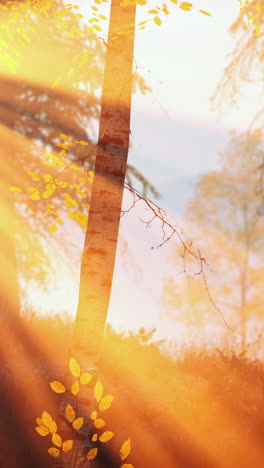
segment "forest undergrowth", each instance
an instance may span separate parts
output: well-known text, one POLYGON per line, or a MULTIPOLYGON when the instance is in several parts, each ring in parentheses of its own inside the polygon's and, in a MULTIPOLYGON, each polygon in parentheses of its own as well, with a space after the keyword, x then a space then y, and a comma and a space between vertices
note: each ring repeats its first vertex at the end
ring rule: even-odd
MULTIPOLYGON (((115 441, 103 450, 106 454, 88 466, 114 468, 119 466, 114 455, 115 444, 129 436, 132 442, 131 462, 135 468, 148 467, 156 468, 223 467, 263 467, 264 461, 263 441, 264 437, 264 361, 250 357, 245 353, 228 353, 223 349, 196 348, 187 344, 182 354, 175 359, 162 351, 155 341, 155 332, 142 329, 137 333, 118 334, 108 325, 100 365, 99 375, 107 394, 114 395, 114 402, 107 414, 106 422, 113 428, 115 441), (113 453, 107 456, 107 450, 113 453)), ((58 412, 60 395, 52 394, 49 383, 54 380, 63 380, 70 353, 69 346, 73 333, 73 325, 70 320, 57 317, 46 318, 31 314, 23 318, 20 325, 25 331, 25 339, 17 340, 13 337, 2 350, 0 436, 1 440, 0 467, 15 468, 47 468, 51 466, 64 467, 59 460, 55 460, 47 454, 48 441, 35 432, 36 418, 45 409, 55 416, 58 412)), ((2 333, 10 336, 13 332, 2 327, 2 333)))

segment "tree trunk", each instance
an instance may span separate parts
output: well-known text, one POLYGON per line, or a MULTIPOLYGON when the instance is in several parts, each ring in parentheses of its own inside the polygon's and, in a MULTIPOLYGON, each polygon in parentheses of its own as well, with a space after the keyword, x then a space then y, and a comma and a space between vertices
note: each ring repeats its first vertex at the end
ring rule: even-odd
POLYGON ((6 326, 12 315, 11 323, 16 321, 19 314, 20 305, 18 284, 16 254, 16 233, 18 230, 17 216, 14 204, 14 194, 10 192, 9 187, 16 184, 17 176, 17 162, 13 144, 14 139, 10 141, 14 134, 10 131, 6 132, 4 127, 0 126, 0 138, 1 142, 0 157, 0 226, 1 252, 0 256, 1 260, 0 265, 0 318, 1 329, 3 333, 3 323, 6 326))
POLYGON ((244 230, 245 240, 244 252, 244 256, 241 271, 241 278, 240 285, 241 283, 240 294, 240 308, 241 324, 240 328, 241 344, 241 353, 245 350, 247 343, 247 313, 246 309, 247 303, 248 281, 249 254, 250 248, 249 238, 248 217, 248 206, 246 200, 243 205, 244 230))
POLYGON ((103 89, 98 146, 96 155, 95 174, 92 189, 90 210, 81 267, 79 298, 75 329, 74 352, 86 367, 95 367, 106 322, 111 290, 118 235, 129 144, 132 80, 134 35, 136 6, 131 6, 124 8, 120 6, 119 1, 115 0, 111 5, 111 9, 103 89), (118 35, 117 32, 126 32, 118 35))
POLYGON ((240 303, 240 307, 241 325, 240 329, 241 341, 241 351, 244 351, 247 344, 247 315, 246 311, 247 299, 247 287, 248 265, 248 251, 246 248, 241 274, 241 280, 240 303))
POLYGON ((19 314, 20 305, 18 287, 17 269, 15 247, 16 244, 15 239, 15 210, 13 206, 13 200, 11 200, 11 195, 6 184, 2 182, 3 191, 1 188, 2 196, 0 205, 0 233, 2 245, 2 249, 0 271, 0 304, 1 322, 5 323, 8 316, 13 316, 14 322, 19 314))

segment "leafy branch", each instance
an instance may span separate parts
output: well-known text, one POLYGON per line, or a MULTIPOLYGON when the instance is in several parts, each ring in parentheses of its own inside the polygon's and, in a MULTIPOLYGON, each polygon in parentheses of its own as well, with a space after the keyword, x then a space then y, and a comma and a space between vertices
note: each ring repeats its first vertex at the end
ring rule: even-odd
MULTIPOLYGON (((76 397, 75 403, 73 405, 66 401, 63 405, 63 410, 62 415, 64 420, 70 428, 77 432, 77 439, 83 439, 81 436, 85 435, 85 440, 84 444, 87 450, 84 460, 90 461, 95 459, 99 452, 99 442, 104 443, 110 442, 114 436, 114 431, 102 429, 106 424, 101 414, 110 408, 114 398, 112 395, 104 395, 104 390, 103 385, 100 380, 96 380, 93 389, 93 401, 95 405, 88 418, 79 414, 78 407, 78 396, 81 386, 85 387, 95 380, 95 376, 88 372, 82 372, 80 365, 75 358, 70 357, 69 362, 69 370, 71 375, 74 379, 69 391, 66 390, 66 386, 60 381, 54 381, 50 382, 50 386, 53 391, 58 394, 67 394, 76 397), (82 434, 79 432, 82 428, 82 434)), ((36 418, 37 425, 35 429, 38 434, 43 437, 50 435, 53 446, 48 448, 49 455, 56 458, 62 455, 66 456, 69 462, 69 453, 74 449, 76 440, 70 439, 64 440, 58 431, 58 425, 49 412, 44 410, 41 416, 36 418)), ((122 445, 120 449, 120 456, 121 462, 127 459, 131 451, 131 441, 129 437, 122 445)), ((134 468, 132 464, 121 464, 120 468, 134 468)), ((83 462, 82 453, 77 456, 83 462)), ((77 451, 81 451, 83 447, 77 447, 77 451)), ((87 392, 89 395, 89 389, 87 388, 87 392)), ((73 466, 76 466, 74 461, 73 466)))

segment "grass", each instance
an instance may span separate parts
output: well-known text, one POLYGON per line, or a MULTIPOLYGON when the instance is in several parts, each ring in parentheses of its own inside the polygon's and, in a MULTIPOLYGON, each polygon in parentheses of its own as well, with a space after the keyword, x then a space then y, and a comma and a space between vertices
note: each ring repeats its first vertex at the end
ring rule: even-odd
MULTIPOLYGON (((118 334, 108 326, 100 367, 100 377, 106 392, 116 396, 106 422, 115 433, 115 438, 109 446, 112 454, 129 435, 132 441, 131 463, 137 468, 171 468, 208 467, 231 468, 264 467, 264 363, 259 359, 249 359, 244 354, 227 353, 223 350, 196 349, 190 345, 177 360, 161 352, 155 341, 155 334, 142 331, 128 336, 118 334)), ((19 344, 14 337, 6 341, 8 349, 2 350, 1 383, 0 387, 1 399, 0 441, 3 448, 0 457, 0 465, 9 468, 48 468, 52 461, 47 455, 47 441, 34 433, 35 419, 46 408, 55 415, 58 410, 59 397, 51 393, 48 382, 55 379, 63 379, 69 355, 68 346, 73 333, 73 323, 58 317, 48 318, 31 315, 23 318, 19 326, 28 332, 19 344)), ((112 455, 93 466, 121 467, 112 455)), ((6 334, 15 334, 9 329, 6 334)))

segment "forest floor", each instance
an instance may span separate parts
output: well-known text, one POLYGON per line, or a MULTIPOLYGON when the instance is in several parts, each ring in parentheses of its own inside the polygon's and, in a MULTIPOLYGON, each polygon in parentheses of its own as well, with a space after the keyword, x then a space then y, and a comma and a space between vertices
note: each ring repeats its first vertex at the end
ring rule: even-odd
MULTIPOLYGON (((138 335, 120 336, 109 328, 102 357, 99 374, 105 393, 114 396, 113 404, 105 416, 107 430, 113 431, 115 435, 112 441, 104 445, 105 456, 94 460, 94 467, 120 468, 122 462, 114 454, 118 446, 129 437, 133 447, 128 461, 136 468, 264 468, 264 362, 244 356, 217 350, 187 348, 180 359, 175 360, 160 351, 159 347, 138 335)), ((55 380, 64 381, 69 358, 68 346, 72 335, 72 324, 59 319, 54 320, 32 317, 22 321, 16 330, 2 329, 2 334, 9 337, 1 352, 2 364, 0 370, 0 399, 1 407, 0 430, 0 468, 47 468, 54 465, 61 468, 73 466, 54 459, 46 452, 50 445, 46 437, 41 437, 35 432, 36 420, 46 409, 56 419, 60 406, 61 395, 54 394, 48 383, 55 380), (15 338, 18 332, 21 338, 15 338)), ((83 467, 91 466, 86 462, 83 467)))

